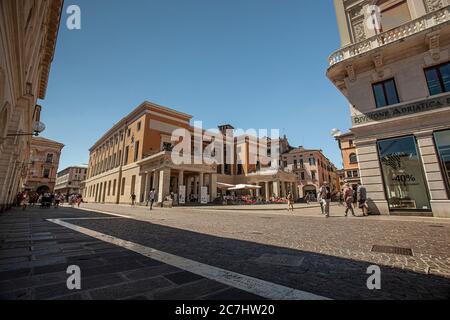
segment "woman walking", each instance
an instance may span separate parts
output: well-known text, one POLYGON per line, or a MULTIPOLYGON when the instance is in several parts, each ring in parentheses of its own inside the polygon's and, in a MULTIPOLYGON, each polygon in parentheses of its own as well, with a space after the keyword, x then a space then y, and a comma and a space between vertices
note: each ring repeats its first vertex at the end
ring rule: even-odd
POLYGON ((345 216, 346 218, 348 215, 348 211, 351 211, 353 217, 355 215, 353 207, 353 201, 354 199, 353 190, 349 185, 348 183, 345 184, 344 193, 344 200, 346 205, 345 216))

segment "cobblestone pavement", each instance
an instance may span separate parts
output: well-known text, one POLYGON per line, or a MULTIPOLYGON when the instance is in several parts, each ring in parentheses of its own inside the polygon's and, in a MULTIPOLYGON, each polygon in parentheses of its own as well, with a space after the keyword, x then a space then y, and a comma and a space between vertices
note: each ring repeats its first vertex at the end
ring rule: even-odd
POLYGON ((25 211, 14 209, 0 216, 0 300, 39 299, 140 299, 215 299, 219 297, 230 299, 261 299, 251 294, 196 275, 129 251, 120 247, 97 240, 47 221, 51 218, 75 218, 84 219, 96 218, 110 220, 111 218, 102 214, 61 208, 59 209, 29 209, 25 211), (66 288, 67 275, 66 271, 69 265, 79 265, 82 273, 82 288, 75 293, 66 288))
MULTIPOLYGON (((336 299, 450 299, 450 221, 444 219, 383 217, 355 218, 342 218, 342 208, 333 207, 334 216, 328 219, 320 215, 318 208, 304 208, 293 214, 280 211, 257 210, 247 211, 224 211, 194 208, 155 209, 151 212, 146 208, 108 205, 84 204, 84 210, 96 209, 126 216, 132 219, 68 208, 62 208, 44 213, 13 211, 0 217, 1 240, 0 263, 0 290, 10 298, 44 298, 41 287, 47 280, 39 275, 39 253, 32 253, 26 257, 25 252, 4 256, 10 246, 15 250, 25 249, 43 237, 42 249, 58 251, 48 253, 61 268, 58 279, 53 280, 55 284, 66 278, 65 269, 68 262, 72 262, 70 250, 72 244, 74 251, 85 250, 73 256, 85 256, 80 267, 99 269, 91 278, 94 288, 86 288, 85 292, 70 295, 76 298, 106 298, 109 293, 122 291, 107 288, 123 285, 125 294, 111 294, 110 298, 200 298, 192 292, 204 293, 201 297, 231 298, 252 297, 245 293, 204 278, 194 280, 183 287, 187 287, 185 295, 177 283, 167 278, 165 271, 157 275, 156 293, 145 292, 146 283, 142 281, 154 278, 154 274, 145 269, 174 268, 166 265, 145 266, 146 261, 157 262, 44 221, 43 218, 71 218, 70 223, 186 258, 293 288, 336 299), (368 290, 366 286, 367 277, 366 270, 371 264, 378 264, 382 271, 382 290, 368 290), (413 256, 370 252, 374 244, 412 248, 413 256), (130 278, 131 270, 139 270, 144 280, 130 278), (107 268, 115 276, 111 279, 101 272, 107 268), (136 261, 134 265, 122 269, 124 261, 136 261), (23 232, 31 233, 31 239, 23 240, 23 232), (119 258, 109 257, 109 250, 116 252, 119 258), (22 280, 26 285, 27 290, 19 288, 22 280), (121 267, 106 268, 112 262, 121 267), (85 219, 85 217, 102 217, 106 219, 85 219), (22 219, 35 221, 28 224, 22 219), (194 287, 206 288, 206 292, 194 287), (14 244, 6 240, 13 238, 14 244), (105 284, 101 277, 110 282, 105 284)), ((64 295, 51 293, 50 297, 60 297, 64 295)), ((55 272, 47 271, 46 275, 53 276, 55 272)), ((174 274, 185 271, 175 270, 174 274)))

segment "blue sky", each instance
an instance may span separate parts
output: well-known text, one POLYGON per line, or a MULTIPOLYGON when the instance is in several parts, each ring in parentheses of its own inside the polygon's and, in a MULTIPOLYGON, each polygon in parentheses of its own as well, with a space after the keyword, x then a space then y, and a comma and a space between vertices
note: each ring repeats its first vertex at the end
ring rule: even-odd
POLYGON ((67 15, 64 11, 46 96, 43 104, 42 121, 48 126, 42 136, 65 143, 59 169, 88 162, 88 148, 111 126, 145 100, 151 101, 193 115, 195 120, 203 121, 205 128, 212 128, 228 122, 237 128, 277 128, 287 135, 291 145, 323 149, 325 154, 340 168, 342 160, 336 142, 330 135, 331 129, 336 127, 346 131, 350 124, 350 118, 346 101, 325 76, 328 55, 340 46, 332 0, 107 0, 65 0, 65 8, 73 3, 81 7, 82 29, 69 31, 66 27, 67 15))

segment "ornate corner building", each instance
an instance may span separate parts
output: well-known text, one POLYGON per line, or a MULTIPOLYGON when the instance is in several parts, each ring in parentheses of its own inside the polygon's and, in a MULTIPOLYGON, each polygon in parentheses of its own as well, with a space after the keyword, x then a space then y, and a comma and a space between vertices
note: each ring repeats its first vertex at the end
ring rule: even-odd
POLYGON ((36 105, 37 99, 45 99, 49 72, 54 54, 63 4, 63 0, 34 1, 30 0, 1 0, 0 5, 0 212, 10 207, 17 192, 22 188, 28 171, 31 165, 30 160, 30 152, 35 122, 40 120, 40 106, 36 105))
POLYGON ((360 179, 367 189, 371 210, 383 214, 433 215, 437 217, 450 217, 449 201, 450 189, 450 13, 449 0, 334 0, 342 48, 330 55, 327 76, 348 100, 352 121, 351 131, 356 148, 360 179))

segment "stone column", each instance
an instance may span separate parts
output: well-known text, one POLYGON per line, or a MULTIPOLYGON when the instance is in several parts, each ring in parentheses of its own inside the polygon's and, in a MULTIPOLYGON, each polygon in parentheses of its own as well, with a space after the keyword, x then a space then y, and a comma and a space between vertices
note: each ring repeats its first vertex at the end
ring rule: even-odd
POLYGON ((269 186, 269 182, 266 181, 265 184, 265 195, 266 201, 270 201, 270 193, 269 186))
POLYGON ((362 184, 366 187, 369 209, 373 213, 378 213, 388 215, 389 213, 389 208, 384 189, 385 187, 383 182, 379 159, 376 139, 369 139, 365 140, 357 140, 355 141, 359 163, 360 177, 362 184))
POLYGON ((280 195, 280 181, 273 181, 273 192, 275 195, 275 197, 279 197, 280 195))
POLYGON ((211 197, 211 201, 214 201, 217 197, 217 174, 213 173, 210 178, 210 186, 211 190, 210 193, 211 197))
POLYGON ((152 174, 153 174, 152 190, 153 188, 155 191, 156 196, 157 196, 159 185, 159 172, 158 170, 154 170, 152 174))
POLYGON ((143 204, 147 204, 148 196, 149 195, 151 186, 150 185, 151 180, 150 177, 150 173, 147 172, 143 177, 144 181, 144 186, 142 190, 143 190, 143 197, 142 202, 143 204))
POLYGON ((162 203, 164 201, 165 197, 169 195, 170 193, 170 175, 171 171, 170 168, 165 168, 162 170, 160 170, 159 174, 159 178, 158 199, 158 203, 162 203))
MULTIPOLYGON (((179 170, 178 181, 178 198, 176 202, 177 203, 179 203, 180 196, 181 194, 181 190, 180 186, 184 185, 184 172, 183 170, 179 170)), ((184 195, 185 197, 187 196, 185 195, 184 195)))
POLYGON ((197 194, 198 196, 198 202, 201 202, 201 189, 204 185, 204 173, 202 172, 200 172, 198 178, 199 183, 198 188, 198 192, 197 190, 198 194, 197 194))

